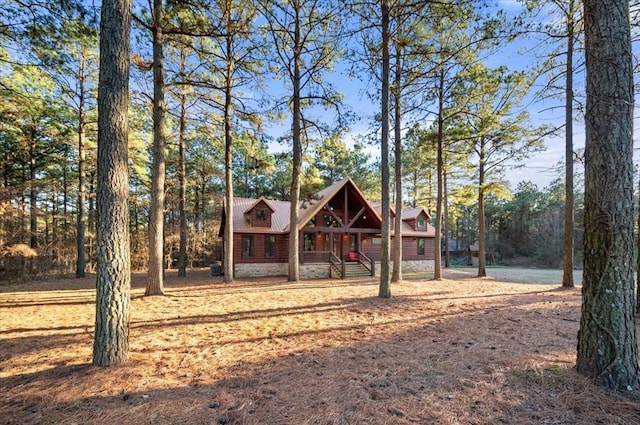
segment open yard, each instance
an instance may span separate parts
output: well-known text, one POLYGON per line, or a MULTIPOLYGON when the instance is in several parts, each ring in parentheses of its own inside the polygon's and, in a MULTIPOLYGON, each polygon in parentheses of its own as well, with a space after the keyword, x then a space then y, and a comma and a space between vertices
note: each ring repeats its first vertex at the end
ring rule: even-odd
POLYGON ((573 370, 580 305, 580 290, 559 290, 559 276, 539 278, 531 270, 489 269, 496 278, 476 279, 471 269, 451 271, 438 283, 416 275, 392 287, 392 299, 378 299, 376 279, 334 281, 318 280, 289 283, 280 278, 224 283, 207 275, 207 270, 193 271, 187 279, 168 271, 165 297, 143 297, 145 275, 133 276, 129 362, 116 368, 91 367, 95 277, 0 286, 0 424, 18 424, 468 424, 640 424, 640 397, 635 394, 616 394, 597 388, 573 370))

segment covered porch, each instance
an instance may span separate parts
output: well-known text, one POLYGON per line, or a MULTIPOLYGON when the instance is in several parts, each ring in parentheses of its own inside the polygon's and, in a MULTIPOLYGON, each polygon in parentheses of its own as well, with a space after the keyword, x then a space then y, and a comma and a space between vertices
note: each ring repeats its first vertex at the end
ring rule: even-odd
POLYGON ((300 235, 300 251, 299 256, 301 264, 310 263, 326 263, 330 265, 332 275, 337 275, 341 278, 352 276, 375 276, 375 262, 379 257, 379 248, 370 252, 375 238, 380 239, 379 234, 375 233, 375 229, 314 229, 304 229, 300 235))

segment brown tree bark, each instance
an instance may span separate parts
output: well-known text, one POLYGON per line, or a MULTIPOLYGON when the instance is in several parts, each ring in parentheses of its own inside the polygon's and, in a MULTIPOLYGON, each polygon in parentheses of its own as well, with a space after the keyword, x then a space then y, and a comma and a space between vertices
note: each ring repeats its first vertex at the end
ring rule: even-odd
MULTIPOLYGON (((394 88, 395 97, 394 110, 394 150, 395 154, 394 161, 395 203, 394 238, 393 266, 391 283, 396 283, 402 281, 402 210, 403 206, 402 197, 402 158, 401 115, 402 53, 402 47, 397 42, 396 47, 395 79, 394 88)), ((397 38, 401 37, 399 28, 397 38)))
POLYGON ((292 151, 293 155, 292 168, 291 199, 289 241, 288 281, 298 281, 300 276, 299 273, 299 234, 298 230, 299 212, 300 186, 300 174, 302 162, 301 125, 301 54, 302 56, 300 11, 302 6, 299 0, 294 0, 293 5, 295 16, 294 41, 293 51, 294 59, 293 77, 292 81, 293 87, 293 102, 292 113, 293 117, 292 126, 292 151))
POLYGON ((128 130, 129 80, 131 0, 103 0, 100 33, 100 66, 98 96, 98 170, 97 205, 98 219, 97 238, 96 321, 93 351, 93 364, 99 366, 112 366, 125 362, 128 356, 129 340, 130 270, 128 193, 129 186, 128 163, 128 130))
POLYGON ((36 173, 36 132, 34 128, 31 131, 29 143, 29 201, 30 211, 29 215, 30 219, 30 247, 34 249, 38 248, 38 209, 37 204, 36 173))
MULTIPOLYGON (((442 231, 444 250, 444 268, 450 268, 451 263, 450 259, 449 238, 450 227, 449 226, 449 216, 448 197, 447 174, 447 168, 443 165, 443 201, 442 205, 443 211, 443 218, 442 222, 443 232, 442 231)), ((444 164, 444 158, 443 161, 444 164)))
POLYGON ((574 261, 574 202, 573 137, 573 54, 575 39, 575 31, 574 12, 576 8, 577 0, 570 0, 568 8, 569 12, 567 15, 567 46, 566 59, 565 116, 565 204, 564 227, 563 258, 563 274, 562 287, 570 288, 575 286, 573 277, 574 261))
POLYGON ((86 265, 85 240, 86 222, 85 203, 86 199, 85 190, 85 152, 84 148, 85 142, 85 129, 86 125, 85 114, 85 72, 84 49, 81 57, 78 84, 79 89, 78 110, 78 190, 77 233, 76 238, 77 256, 75 278, 84 278, 86 265))
MULTIPOLYGON (((178 277, 187 277, 187 238, 188 234, 187 229, 186 200, 186 160, 185 156, 186 146, 186 127, 187 123, 186 108, 186 93, 181 93, 181 107, 179 137, 179 190, 179 231, 180 237, 179 244, 178 267, 178 277)), ((182 67, 186 66, 186 57, 183 53, 182 58, 182 67)))
POLYGON ((234 192, 233 187, 233 140, 231 128, 233 76, 234 72, 233 47, 233 27, 231 6, 230 2, 226 2, 226 15, 227 21, 225 24, 227 29, 226 44, 226 59, 225 82, 224 125, 225 151, 225 212, 227 219, 225 224, 224 237, 224 256, 223 260, 224 274, 224 282, 232 282, 234 279, 234 271, 233 252, 234 248, 233 233, 233 216, 234 212, 233 207, 234 192))
POLYGON ((381 249, 381 260, 379 292, 379 297, 386 298, 391 298, 389 265, 390 259, 390 202, 389 185, 390 181, 389 162, 389 83, 390 67, 389 44, 389 24, 390 12, 389 5, 387 0, 382 0, 381 5, 382 18, 381 22, 382 34, 382 88, 381 111, 381 172, 382 178, 381 183, 382 193, 381 206, 382 210, 381 249))
POLYGON ((485 216, 484 205, 485 183, 485 144, 484 140, 480 140, 479 171, 478 200, 478 277, 486 277, 486 264, 485 260, 486 256, 486 241, 485 216))
POLYGON ((438 91, 438 119, 437 150, 437 185, 436 208, 435 224, 434 257, 434 280, 441 280, 442 276, 442 260, 441 256, 442 224, 443 188, 444 161, 443 163, 444 139, 444 88, 445 76, 444 71, 441 66, 439 78, 438 91))
POLYGON ((582 295, 583 299, 577 351, 577 371, 594 379, 597 384, 616 390, 636 390, 640 386, 634 306, 634 279, 633 255, 634 251, 633 180, 633 107, 634 103, 633 74, 629 18, 629 2, 625 0, 584 0, 587 83, 585 170, 585 251, 582 295))
POLYGON ((149 259, 147 281, 145 295, 163 295, 164 251, 164 220, 165 198, 166 142, 165 116, 166 106, 164 98, 164 75, 163 46, 164 40, 162 28, 162 15, 163 11, 162 0, 154 0, 153 5, 153 75, 154 85, 153 108, 153 124, 152 175, 149 231, 149 259))

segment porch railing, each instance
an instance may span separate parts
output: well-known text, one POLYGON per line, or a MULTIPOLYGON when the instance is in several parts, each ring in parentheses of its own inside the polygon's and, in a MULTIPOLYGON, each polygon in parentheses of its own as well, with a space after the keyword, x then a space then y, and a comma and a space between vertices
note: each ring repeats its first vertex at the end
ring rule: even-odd
POLYGON ((364 267, 368 269, 371 275, 371 276, 375 276, 375 262, 367 256, 363 252, 359 251, 357 252, 358 258, 358 262, 362 264, 364 267))
POLYGON ((339 274, 341 278, 343 278, 345 274, 345 262, 340 259, 334 252, 330 252, 330 259, 329 257, 330 268, 335 270, 339 274))

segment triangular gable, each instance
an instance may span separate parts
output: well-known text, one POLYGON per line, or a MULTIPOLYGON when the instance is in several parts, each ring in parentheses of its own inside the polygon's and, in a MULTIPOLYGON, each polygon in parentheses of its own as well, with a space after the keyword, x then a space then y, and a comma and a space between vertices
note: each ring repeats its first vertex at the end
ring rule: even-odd
POLYGON ((367 212, 377 219, 381 226, 382 220, 377 211, 373 208, 364 195, 353 181, 348 177, 318 192, 313 200, 305 202, 304 209, 301 205, 298 224, 298 230, 302 230, 311 219, 332 200, 347 186, 351 187, 355 193, 363 207, 367 209, 367 212))
POLYGON ((263 196, 259 197, 256 201, 243 211, 244 215, 249 213, 256 207, 261 203, 264 203, 270 209, 272 213, 275 212, 275 208, 271 205, 270 201, 265 198, 263 196))
MULTIPOLYGON (((286 201, 279 201, 269 200, 263 197, 258 199, 238 198, 234 197, 234 233, 250 232, 263 233, 285 233, 289 231, 290 225, 290 203, 286 201), (272 212, 271 218, 272 222, 270 228, 256 227, 247 222, 246 215, 262 203, 266 204, 272 212)), ((299 217, 299 230, 303 229, 309 221, 317 214, 346 187, 353 188, 352 192, 356 197, 355 201, 365 209, 364 214, 368 214, 380 227, 382 221, 381 216, 360 190, 350 178, 346 178, 318 192, 312 200, 301 202, 299 217)), ((228 218, 224 216, 224 207, 223 209, 223 218, 225 222, 228 218)), ((224 226, 221 222, 220 235, 224 226)))
POLYGON ((409 209, 402 211, 402 219, 403 221, 408 220, 417 219, 421 213, 424 213, 428 221, 430 221, 431 217, 427 210, 423 207, 418 207, 409 209))

